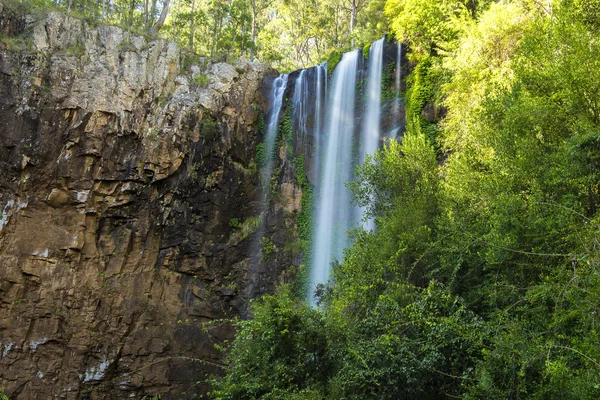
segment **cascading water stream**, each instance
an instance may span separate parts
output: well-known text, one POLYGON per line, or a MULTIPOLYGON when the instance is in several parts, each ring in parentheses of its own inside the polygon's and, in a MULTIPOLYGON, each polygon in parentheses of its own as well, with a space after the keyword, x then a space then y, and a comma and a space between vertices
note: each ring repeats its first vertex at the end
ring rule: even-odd
POLYGON ((254 243, 254 249, 253 253, 257 256, 254 263, 254 267, 256 267, 256 263, 259 259, 261 245, 261 241, 265 233, 265 227, 266 223, 270 192, 270 180, 272 173, 275 154, 275 147, 279 122, 279 118, 283 102, 283 97, 287 86, 288 74, 283 74, 276 78, 273 82, 270 99, 271 105, 263 143, 264 159, 264 164, 260 172, 260 184, 262 188, 262 193, 260 206, 261 214, 261 221, 258 234, 254 243))
MULTIPOLYGON (((288 74, 283 74, 274 80, 271 92, 271 111, 265 133, 264 147, 266 160, 265 159, 265 164, 261 172, 261 184, 264 186, 266 182, 270 179, 273 167, 275 145, 280 114, 283 102, 283 96, 287 86, 288 74)), ((269 194, 269 190, 265 188, 263 195, 266 204, 266 198, 269 194)))
MULTIPOLYGON (((382 78, 383 56, 385 37, 372 44, 369 51, 368 68, 368 83, 366 113, 361 132, 361 149, 359 161, 361 165, 365 160, 367 154, 373 154, 379 146, 381 138, 380 128, 381 114, 381 94, 382 78)), ((376 227, 373 219, 368 219, 363 222, 363 227, 367 230, 372 230, 376 227)), ((364 214, 364 207, 360 214, 364 214)))
POLYGON ((293 98, 292 99, 292 103, 294 106, 294 115, 297 137, 300 145, 304 150, 305 154, 308 147, 306 142, 307 136, 307 128, 306 124, 307 116, 307 106, 306 102, 308 101, 308 83, 305 78, 307 70, 303 69, 296 79, 293 98))
POLYGON ((323 147, 323 130, 322 126, 323 118, 323 109, 327 92, 327 63, 322 63, 316 67, 315 94, 314 128, 313 132, 314 138, 315 150, 313 156, 316 161, 313 167, 313 177, 320 177, 321 167, 321 150, 323 147))
POLYGON ((325 94, 327 86, 327 63, 322 63, 315 68, 317 68, 316 72, 317 76, 316 80, 316 84, 315 117, 315 122, 314 126, 316 134, 320 134, 322 130, 322 117, 323 99, 325 98, 325 94))
MULTIPOLYGON (((355 96, 357 71, 359 52, 353 51, 345 54, 333 73, 332 89, 330 93, 328 121, 324 139, 321 144, 324 148, 321 163, 323 169, 319 187, 320 194, 316 200, 314 221, 315 227, 313 246, 313 251, 311 285, 311 292, 319 285, 328 281, 330 270, 330 265, 333 261, 342 259, 344 248, 348 245, 347 231, 356 224, 356 207, 351 203, 352 195, 345 183, 352 180, 354 165, 352 158, 352 145, 355 126, 355 96)), ((315 300, 311 298, 313 305, 315 300)))

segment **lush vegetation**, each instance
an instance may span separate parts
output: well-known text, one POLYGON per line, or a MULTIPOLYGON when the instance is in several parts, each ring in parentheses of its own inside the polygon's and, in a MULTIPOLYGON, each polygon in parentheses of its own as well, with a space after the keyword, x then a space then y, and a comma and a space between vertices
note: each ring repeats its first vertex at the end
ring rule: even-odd
MULTIPOLYGON (((120 0, 95 2, 88 0, 9 0, 9 6, 39 13, 55 7, 95 23, 117 24, 136 33, 165 36, 207 57, 248 57, 289 69, 329 59, 330 67, 338 61, 344 49, 369 43, 390 29, 397 38, 410 45, 413 67, 406 94, 407 132, 401 143, 393 142, 367 160, 353 186, 357 201, 376 220, 377 232, 353 231, 354 244, 334 267, 331 283, 319 291, 319 309, 313 309, 296 297, 298 291, 285 287, 253 304, 253 319, 238 322, 238 336, 229 349, 226 376, 215 381, 212 397, 218 399, 593 399, 600 398, 600 335, 596 323, 600 310, 600 0, 535 1, 439 0, 225 0, 120 0), (422 113, 428 106, 440 111, 433 121, 422 113)), ((310 235, 310 215, 300 217, 303 249, 310 235)), ((311 202, 310 186, 300 173, 304 207, 311 202)), ((274 248, 266 238, 262 244, 263 257, 269 257, 274 248)), ((268 156, 260 146, 256 160, 260 166, 268 156)), ((243 231, 247 224, 232 220, 232 229, 243 231)), ((301 171, 303 159, 293 161, 301 171)))
POLYGON ((600 397, 600 337, 596 323, 600 310, 599 231, 600 135, 600 3, 596 0, 564 0, 553 4, 524 0, 504 2, 388 0, 385 7, 394 35, 411 44, 414 67, 407 94, 407 132, 401 144, 393 142, 367 161, 353 187, 357 202, 376 218, 377 232, 355 231, 355 243, 335 267, 329 288, 320 292, 321 307, 313 310, 284 289, 253 304, 254 320, 239 322, 239 333, 230 350, 226 377, 215 381, 214 399, 482 399, 595 399, 600 397), (441 110, 437 121, 426 120, 421 111, 430 104, 441 110))
POLYGON ((45 12, 56 9, 84 19, 93 24, 116 24, 137 34, 158 35, 177 42, 194 53, 214 59, 231 59, 242 56, 248 59, 268 62, 281 70, 290 70, 314 65, 326 60, 332 52, 368 43, 382 36, 388 31, 387 21, 383 16, 384 1, 378 0, 148 0, 5 0, 7 6, 27 12, 45 12))

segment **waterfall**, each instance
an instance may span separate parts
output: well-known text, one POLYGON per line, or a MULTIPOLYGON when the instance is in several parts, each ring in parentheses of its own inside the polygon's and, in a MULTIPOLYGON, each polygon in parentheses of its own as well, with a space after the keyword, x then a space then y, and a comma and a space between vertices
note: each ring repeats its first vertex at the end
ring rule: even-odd
MULTIPOLYGON (((318 285, 328 283, 332 262, 343 261, 344 249, 351 244, 348 232, 351 228, 360 227, 364 209, 360 209, 352 202, 353 194, 346 184, 354 180, 355 167, 365 161, 367 154, 374 154, 384 137, 394 137, 403 125, 402 98, 398 96, 401 85, 400 63, 402 55, 400 45, 392 58, 383 56, 394 47, 390 47, 383 38, 370 45, 368 64, 363 61, 362 52, 358 50, 345 53, 333 72, 331 82, 328 82, 328 67, 326 63, 307 69, 292 73, 293 93, 290 102, 293 107, 293 156, 303 156, 307 175, 313 185, 312 224, 313 229, 310 254, 305 254, 312 271, 310 278, 309 301, 315 306, 313 294, 318 285), (386 102, 382 98, 384 73, 396 57, 395 88, 397 97, 385 96, 386 102)), ((260 176, 264 191, 263 214, 266 218, 269 196, 269 183, 273 169, 277 131, 284 95, 288 82, 288 75, 280 75, 273 83, 264 142, 265 162, 260 176)), ((374 231, 374 220, 362 221, 362 228, 374 231)), ((266 223, 266 219, 261 223, 262 235, 258 235, 259 241, 264 233, 266 223)))
POLYGON ((356 81, 359 51, 352 51, 344 55, 333 73, 332 86, 329 102, 329 111, 325 136, 321 144, 323 148, 321 164, 323 168, 319 188, 319 194, 316 199, 314 220, 315 229, 313 243, 313 252, 311 284, 311 293, 318 284, 327 282, 330 270, 330 265, 333 261, 342 259, 344 248, 348 245, 347 231, 356 224, 355 218, 356 210, 351 201, 353 196, 344 183, 352 180, 354 167, 352 156, 352 144, 354 136, 355 122, 355 99, 356 81))
POLYGON ((259 264, 261 248, 261 242, 266 230, 270 192, 270 180, 272 173, 274 161, 276 154, 275 149, 280 113, 282 106, 284 93, 287 86, 288 74, 283 74, 274 80, 271 91, 270 102, 271 106, 263 142, 263 156, 264 162, 259 176, 262 189, 262 193, 260 205, 261 215, 260 213, 261 220, 259 228, 259 232, 253 244, 253 253, 256 257, 252 267, 252 275, 256 275, 257 262, 259 264))
POLYGON ((306 140, 307 138, 307 128, 306 124, 307 116, 307 106, 306 102, 308 101, 308 83, 305 77, 307 70, 303 69, 297 78, 295 83, 294 94, 292 98, 292 103, 294 106, 294 119, 296 131, 296 137, 305 154, 308 147, 306 140))
POLYGON ((315 132, 321 133, 322 127, 322 118, 323 98, 324 100, 327 84, 327 63, 323 63, 318 66, 316 71, 317 75, 316 82, 316 91, 315 110, 315 132))
MULTIPOLYGON (((372 44, 369 51, 368 68, 368 83, 367 96, 366 113, 361 133, 361 142, 360 163, 363 163, 367 154, 373 154, 379 146, 380 141, 381 99, 382 74, 383 60, 383 49, 385 36, 372 44)), ((373 230, 375 226, 374 220, 370 219, 363 222, 363 227, 367 230, 373 230)), ((361 214, 365 211, 363 207, 361 214)))
POLYGON ((271 92, 271 110, 266 129, 264 142, 265 160, 265 164, 261 172, 261 183, 264 189, 263 198, 264 196, 264 203, 263 208, 266 207, 266 200, 269 193, 269 189, 264 187, 265 185, 268 186, 268 180, 270 179, 273 167, 273 161, 275 150, 275 144, 277 136, 277 131, 280 113, 283 102, 283 96, 287 86, 288 74, 283 74, 274 80, 271 92))
POLYGON ((313 181, 317 182, 321 171, 321 155, 324 144, 323 137, 323 110, 327 93, 327 63, 322 63, 316 67, 315 92, 314 127, 314 150, 313 158, 317 161, 313 163, 313 172, 312 176, 318 178, 313 178, 313 181))

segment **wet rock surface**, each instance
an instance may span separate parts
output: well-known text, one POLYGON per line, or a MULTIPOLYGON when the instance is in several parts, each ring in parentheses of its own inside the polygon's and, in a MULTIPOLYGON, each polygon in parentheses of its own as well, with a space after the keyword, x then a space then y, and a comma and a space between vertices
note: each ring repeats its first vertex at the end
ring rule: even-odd
POLYGON ((300 262, 295 222, 301 195, 292 163, 280 159, 279 195, 265 217, 266 232, 276 249, 267 261, 251 257, 257 238, 260 198, 255 152, 261 140, 260 124, 274 73, 267 65, 238 60, 232 65, 223 63, 183 68, 184 56, 175 44, 160 40, 146 40, 110 26, 91 28, 81 21, 54 12, 42 20, 2 21, 2 31, 23 29, 31 42, 22 50, 0 48, 0 379, 11 399, 98 399, 139 398, 160 394, 165 398, 192 398, 207 391, 207 377, 221 371, 222 355, 214 346, 232 338, 234 331, 222 318, 247 315, 248 299, 272 291, 289 267, 300 262), (203 74, 209 81, 204 85, 197 77, 203 74))

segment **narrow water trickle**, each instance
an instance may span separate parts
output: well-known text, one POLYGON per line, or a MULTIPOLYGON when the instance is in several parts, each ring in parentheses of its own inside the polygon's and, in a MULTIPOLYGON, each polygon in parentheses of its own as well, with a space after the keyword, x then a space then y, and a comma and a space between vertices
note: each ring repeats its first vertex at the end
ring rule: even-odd
POLYGON ((273 82, 270 99, 271 104, 270 111, 267 121, 262 150, 263 165, 260 171, 260 183, 262 191, 260 207, 261 213, 261 221, 258 234, 254 243, 254 253, 257 257, 254 264, 259 260, 261 241, 265 233, 266 229, 270 191, 270 187, 269 183, 273 171, 273 167, 276 155, 275 148, 280 114, 283 103, 283 97, 287 86, 288 74, 283 74, 276 78, 273 82))
POLYGON ((307 140, 307 128, 306 124, 307 116, 307 106, 306 102, 308 101, 308 83, 305 78, 307 70, 303 69, 296 79, 293 98, 291 99, 294 106, 294 116, 297 140, 305 153, 308 147, 306 140, 307 140))
MULTIPOLYGON (((266 128, 264 143, 265 157, 265 164, 261 172, 261 184, 265 184, 271 176, 275 154, 275 144, 276 140, 280 114, 283 102, 283 96, 287 86, 288 74, 283 74, 274 80, 271 92, 271 110, 266 128)), ((265 189, 263 195, 266 204, 266 198, 270 191, 265 189)))
MULTIPOLYGON (((313 168, 313 177, 320 177, 321 167, 321 155, 324 141, 323 128, 323 122, 324 108, 327 91, 327 63, 322 63, 316 67, 315 92, 314 130, 313 129, 314 139, 314 152, 313 156, 315 161, 313 168)), ((313 180, 317 182, 318 178, 313 180)))
MULTIPOLYGON (((313 242, 312 274, 310 292, 319 284, 326 283, 329 277, 331 262, 342 259, 343 251, 348 245, 347 230, 356 225, 356 207, 351 203, 352 195, 345 183, 352 180, 354 168, 352 157, 352 145, 355 127, 355 97, 357 70, 359 55, 359 51, 353 51, 345 54, 333 73, 332 85, 329 102, 329 113, 326 124, 325 136, 321 144, 324 150, 320 155, 322 168, 318 194, 315 205, 315 228, 313 242)), ((314 305, 314 300, 311 295, 311 300, 314 305)))

